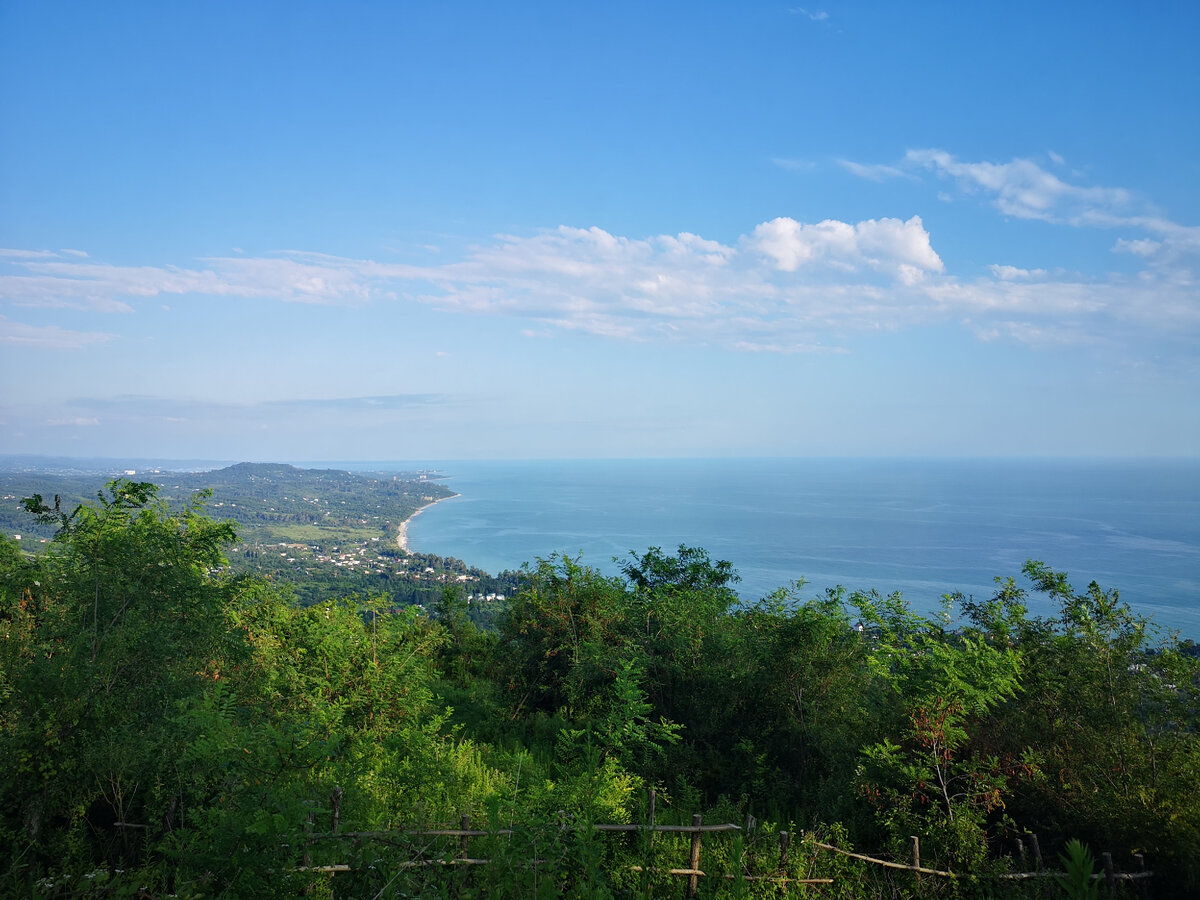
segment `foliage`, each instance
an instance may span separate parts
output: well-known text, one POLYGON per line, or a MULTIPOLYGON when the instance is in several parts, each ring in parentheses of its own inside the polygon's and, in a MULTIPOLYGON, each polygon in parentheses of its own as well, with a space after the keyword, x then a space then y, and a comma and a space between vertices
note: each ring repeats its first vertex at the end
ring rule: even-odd
POLYGON ((525 710, 553 714, 583 730, 602 752, 625 765, 644 765, 677 739, 678 726, 655 713, 643 685, 647 677, 647 651, 630 633, 631 622, 641 622, 630 615, 634 595, 616 579, 609 579, 565 556, 541 561, 527 576, 529 585, 513 599, 500 623, 500 639, 506 680, 518 714, 525 710))
POLYGON ((803 600, 802 585, 779 591, 755 605, 736 611, 732 619, 734 652, 738 655, 735 694, 726 705, 730 720, 719 725, 757 738, 744 737, 735 748, 743 760, 752 753, 752 778, 737 786, 737 792, 771 799, 779 809, 765 809, 766 814, 805 811, 843 818, 856 812, 845 790, 858 766, 858 745, 879 731, 889 697, 881 692, 883 685, 873 677, 868 662, 870 646, 853 627, 841 594, 835 591, 819 599, 803 600))
POLYGON ((1021 656, 1010 648, 996 648, 971 635, 949 637, 931 632, 932 622, 922 630, 909 635, 903 653, 882 638, 874 652, 891 660, 893 685, 902 698, 907 721, 896 744, 888 738, 863 748, 864 762, 859 771, 859 789, 872 801, 896 848, 913 831, 923 831, 929 840, 926 846, 947 866, 978 870, 987 854, 985 830, 989 814, 1003 808, 1007 780, 996 758, 969 751, 970 731, 991 709, 1017 693, 1021 656))
MULTIPOLYGON (((477 626, 463 588, 445 583, 425 612, 362 596, 303 605, 279 582, 229 571, 221 556, 234 539, 232 525, 207 517, 201 492, 173 510, 150 483, 120 481, 75 510, 31 496, 27 509, 56 528, 50 551, 33 558, 0 541, 0 752, 8 764, 0 775, 0 895, 147 896, 675 896, 689 835, 599 834, 594 823, 648 823, 647 788, 656 788, 658 823, 686 824, 693 813, 748 826, 737 834, 705 837, 703 896, 779 896, 779 878, 834 877, 829 897, 962 896, 1005 888, 984 878, 1002 868, 1001 838, 1012 829, 1041 833, 1047 844, 1080 834, 1093 845, 1144 853, 1185 892, 1200 884, 1190 853, 1200 841, 1195 794, 1200 785, 1200 662, 1096 584, 1077 594, 1063 575, 1031 562, 1024 574, 1058 606, 1053 617, 1030 618, 1024 588, 1006 579, 989 600, 952 597, 943 617, 919 617, 899 595, 829 593, 807 598, 802 582, 752 604, 736 603, 733 568, 695 548, 629 554, 615 578, 558 554, 529 567, 493 633, 477 626), (909 835, 920 836, 924 864, 963 873, 958 881, 924 879, 819 849, 817 841, 904 859, 909 835), (466 816, 483 833, 470 838, 470 853, 489 865, 463 863, 464 837, 444 832, 466 816), (796 837, 782 859, 776 834, 781 824, 796 837), (321 866, 349 866, 332 877, 321 866)), ((1068 847, 1068 882, 1092 864, 1068 847)))
MULTIPOLYGON (((1183 653, 1171 637, 1158 635, 1150 621, 1134 613, 1115 591, 1105 591, 1093 582, 1082 592, 1075 592, 1064 575, 1032 561, 1024 569, 1036 589, 1047 594, 1058 605, 1058 614, 1041 620, 1006 614, 1007 624, 999 624, 996 615, 973 610, 971 614, 999 639, 1018 649, 1025 661, 1021 703, 1008 702, 996 710, 980 739, 999 757, 1031 762, 1034 776, 1017 781, 1009 805, 1011 815, 1056 842, 1080 835, 1089 841, 1145 852, 1190 881, 1200 877, 1192 849, 1200 844, 1200 810, 1192 799, 1198 783, 1200 752, 1197 717, 1200 706, 1200 659, 1183 653)), ((1009 581, 999 591, 1009 611, 1023 606, 1023 594, 1009 581)))
POLYGON ((220 669, 233 650, 217 624, 228 585, 213 574, 221 564, 220 547, 233 535, 230 526, 205 519, 198 510, 203 496, 174 515, 155 502, 153 485, 116 481, 94 506, 82 506, 69 514, 50 509, 36 496, 26 504, 34 514, 56 517, 59 527, 53 552, 37 562, 38 575, 14 596, 6 590, 4 616, 7 632, 6 672, 10 690, 3 711, 3 754, 11 763, 0 776, 10 807, 4 830, 20 846, 28 846, 27 862, 38 856, 77 858, 81 846, 92 845, 89 862, 137 857, 141 843, 126 830, 113 832, 97 844, 92 837, 115 822, 139 822, 152 804, 157 762, 173 744, 168 721, 174 707, 220 669))
POLYGON ((1066 844, 1065 852, 1059 856, 1066 873, 1056 880, 1063 892, 1071 900, 1096 900, 1099 896, 1099 883, 1093 878, 1095 869, 1094 859, 1088 847, 1077 839, 1073 839, 1066 844))
MULTIPOLYGON (((28 563, 4 545, 4 668, 1 749, 12 764, 4 773, 3 837, 12 851, 2 868, 7 882, 30 884, 108 866, 133 880, 205 893, 273 894, 266 872, 292 872, 304 856, 306 822, 325 812, 335 787, 344 795, 348 822, 358 827, 392 827, 399 809, 481 810, 492 796, 509 791, 505 777, 482 762, 470 743, 447 732, 432 693, 433 657, 445 634, 418 615, 364 617, 359 607, 333 603, 303 609, 266 583, 225 576, 219 548, 233 537, 230 525, 204 518, 196 502, 172 514, 149 484, 114 482, 107 494, 65 516, 32 497, 31 511, 61 520, 53 553, 28 563)), ((307 880, 294 872, 283 877, 301 887, 307 880)))

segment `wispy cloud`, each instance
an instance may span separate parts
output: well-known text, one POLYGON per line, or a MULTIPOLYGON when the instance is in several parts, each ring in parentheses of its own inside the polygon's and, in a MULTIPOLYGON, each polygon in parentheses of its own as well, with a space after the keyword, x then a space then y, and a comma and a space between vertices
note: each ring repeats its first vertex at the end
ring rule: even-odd
POLYGON ((19 259, 52 259, 58 255, 52 251, 0 248, 0 259, 4 258, 19 259))
MULTIPOLYGON (((916 178, 923 172, 932 172, 941 179, 948 179, 963 193, 988 195, 998 211, 1015 218, 1081 226, 1105 226, 1134 223, 1153 214, 1153 210, 1132 191, 1124 188, 1071 183, 1030 158, 1016 158, 1003 162, 961 160, 945 150, 934 148, 909 149, 897 163, 866 163, 844 159, 837 162, 847 171, 864 179, 882 181, 897 177, 916 178)), ((1060 155, 1050 152, 1047 157, 1058 167, 1065 163, 1060 155)))
POLYGON ((995 277, 1003 281, 1038 280, 1046 278, 1049 273, 1044 269, 1024 269, 1009 265, 992 264, 988 267, 995 277))
POLYGON ((829 20, 829 14, 824 10, 809 10, 805 8, 797 7, 788 9, 791 13, 808 19, 815 22, 824 22, 829 20))
POLYGON ((858 177, 873 181, 880 182, 899 177, 912 178, 911 172, 897 166, 882 164, 865 164, 843 159, 837 160, 838 165, 850 173, 858 177))
POLYGON ((39 349, 76 349, 92 344, 110 340, 116 335, 100 332, 84 332, 65 329, 54 325, 44 326, 35 326, 12 321, 0 314, 0 344, 7 344, 39 349))
POLYGON ((982 191, 991 195, 995 208, 1007 215, 1073 227, 1140 232, 1138 237, 1117 237, 1112 247, 1114 252, 1133 255, 1145 261, 1147 269, 1143 279, 1154 278, 1162 288, 1196 285, 1200 271, 1200 227, 1182 225, 1164 218, 1145 200, 1126 188, 1068 183, 1029 159, 1015 159, 1007 163, 961 162, 942 150, 912 150, 906 156, 906 160, 956 180, 966 191, 982 191))
MULTIPOLYGON (((1138 321, 1151 329, 1195 335, 1200 297, 1200 227, 1184 225, 1166 219, 1144 198, 1127 188, 1081 183, 1078 172, 1069 180, 1030 158, 1017 158, 1003 162, 962 160, 942 149, 912 149, 895 165, 843 163, 847 170, 869 179, 894 173, 911 177, 924 171, 952 184, 961 194, 985 196, 998 212, 1019 220, 1031 220, 1074 228, 1102 229, 1120 232, 1111 247, 1113 252, 1139 259, 1145 267, 1133 276, 1095 275, 1090 278, 999 263, 989 266, 994 279, 980 295, 1012 302, 1016 283, 1038 283, 1037 296, 1050 299, 1045 315, 1091 308, 1095 318, 1092 335, 1106 323, 1138 321), (1065 304, 1054 301, 1072 297, 1089 299, 1065 304)), ((989 333, 1025 340, 1052 334, 1057 341, 1075 333, 1085 340, 1089 332, 1084 327, 1013 327, 989 329, 989 333)), ((1048 155, 1051 165, 1062 168, 1066 160, 1052 151, 1048 155)), ((946 285, 965 291, 961 283, 949 278, 937 289, 945 291, 946 285)), ((1037 317, 1036 304, 1028 304, 1027 315, 1037 317)), ((970 289, 978 293, 982 286, 976 283, 970 289)))
POLYGON ((1033 345, 1064 344, 1105 345, 1124 355, 1143 345, 1165 348, 1171 346, 1191 358, 1191 348, 1200 336, 1200 308, 1193 285, 1169 283, 1143 273, 1133 277, 1110 276, 1092 279, 1064 273, 1044 273, 1015 269, 1009 272, 1002 267, 997 277, 971 280, 947 279, 925 286, 931 297, 935 297, 979 338, 987 340, 1010 339, 1033 345))
POLYGON ((16 306, 83 309, 108 313, 127 313, 133 311, 127 299, 189 294, 323 304, 348 304, 366 302, 371 296, 370 280, 374 276, 405 277, 413 273, 406 267, 391 265, 382 270, 367 261, 342 259, 318 253, 289 252, 272 257, 236 257, 203 259, 204 267, 119 266, 82 260, 87 255, 81 251, 65 251, 61 254, 38 251, 0 250, 11 271, 0 273, 0 299, 16 306))
POLYGON ((960 161, 948 152, 936 149, 916 149, 908 151, 905 158, 907 162, 957 180, 964 189, 970 191, 981 190, 991 194, 996 207, 1005 214, 1020 218, 1072 224, 1090 224, 1089 217, 1096 214, 1115 216, 1127 215, 1135 206, 1135 198, 1132 192, 1122 188, 1075 185, 1064 181, 1032 160, 1019 158, 1004 163, 960 161))

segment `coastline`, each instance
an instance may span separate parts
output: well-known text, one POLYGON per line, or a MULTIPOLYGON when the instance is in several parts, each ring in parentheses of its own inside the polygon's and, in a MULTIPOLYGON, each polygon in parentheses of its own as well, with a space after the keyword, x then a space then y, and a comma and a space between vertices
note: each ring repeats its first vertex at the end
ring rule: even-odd
POLYGON ((448 497, 439 498, 428 503, 420 507, 416 510, 398 526, 397 541, 400 550, 405 553, 409 553, 408 540, 408 526, 411 521, 427 509, 441 502, 459 497, 460 494, 455 493, 448 497))

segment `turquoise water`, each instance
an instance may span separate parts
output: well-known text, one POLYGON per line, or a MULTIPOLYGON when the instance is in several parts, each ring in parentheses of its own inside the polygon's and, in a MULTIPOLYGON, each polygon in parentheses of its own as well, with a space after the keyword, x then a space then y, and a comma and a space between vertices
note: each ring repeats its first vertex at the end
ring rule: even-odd
POLYGON ((903 593, 916 610, 935 611, 942 594, 954 591, 990 597, 996 576, 1019 576, 1023 562, 1033 557, 1069 574, 1077 590, 1096 580, 1163 625, 1200 640, 1200 462, 768 460, 458 462, 436 464, 460 497, 437 504, 413 520, 408 532, 411 549, 458 557, 490 571, 515 568, 556 551, 582 556, 583 562, 615 574, 614 558, 655 545, 671 550, 680 544, 705 547, 714 558, 730 560, 742 577, 738 593, 750 601, 803 577, 805 596, 817 596, 830 586, 903 593))

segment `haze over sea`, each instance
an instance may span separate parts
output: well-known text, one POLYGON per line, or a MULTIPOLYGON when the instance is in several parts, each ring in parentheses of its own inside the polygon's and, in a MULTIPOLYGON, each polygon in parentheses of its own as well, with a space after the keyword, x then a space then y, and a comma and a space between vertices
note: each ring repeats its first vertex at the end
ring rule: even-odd
MULTIPOLYGON (((958 591, 980 598, 993 594, 995 576, 1012 576, 1028 587, 1020 572, 1024 561, 1035 558, 1068 575, 1077 591, 1095 580, 1165 627, 1200 640, 1200 461, 990 460, 721 460, 469 461, 438 464, 459 497, 439 503, 413 519, 408 530, 409 548, 458 558, 490 571, 511 569, 558 551, 611 574, 620 569, 613 559, 654 546, 673 551, 679 544, 704 547, 713 558, 730 560, 740 574, 739 594, 749 602, 803 577, 805 599, 839 584, 853 590, 900 591, 918 613, 936 612, 943 594, 958 591)), ((1051 607, 1032 594, 1031 614, 1048 614, 1051 607)))

